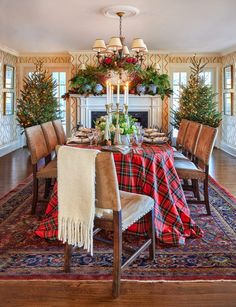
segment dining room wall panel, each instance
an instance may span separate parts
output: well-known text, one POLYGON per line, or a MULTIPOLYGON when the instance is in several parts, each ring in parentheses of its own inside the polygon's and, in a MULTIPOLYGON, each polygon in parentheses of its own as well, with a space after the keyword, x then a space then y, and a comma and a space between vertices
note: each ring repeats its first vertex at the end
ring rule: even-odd
POLYGON ((0 156, 4 155, 9 152, 19 147, 19 132, 17 127, 17 123, 15 115, 16 103, 16 97, 17 79, 16 75, 17 71, 16 66, 17 60, 17 56, 10 53, 4 50, 0 49, 0 156), (4 68, 6 64, 14 67, 14 80, 12 89, 6 89, 4 86, 4 68), (6 92, 10 92, 14 94, 14 110, 13 108, 14 113, 11 115, 4 115, 4 96, 6 92))

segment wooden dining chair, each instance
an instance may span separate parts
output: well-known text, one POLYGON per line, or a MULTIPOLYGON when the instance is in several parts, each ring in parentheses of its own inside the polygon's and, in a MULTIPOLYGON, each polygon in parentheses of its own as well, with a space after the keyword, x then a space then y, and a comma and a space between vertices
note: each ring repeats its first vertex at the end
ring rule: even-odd
POLYGON ((57 137, 58 143, 58 145, 62 145, 66 144, 67 139, 65 133, 62 123, 60 119, 52 121, 57 137))
POLYGON ((180 124, 177 137, 176 140, 176 149, 178 150, 182 148, 184 144, 186 134, 188 126, 190 122, 189 120, 183 119, 182 119, 180 123, 180 124))
MULTIPOLYGON (((40 125, 36 125, 38 126, 34 126, 26 128, 25 131, 27 142, 28 147, 30 152, 33 172, 33 191, 32 208, 31 213, 35 215, 35 212, 38 200, 38 183, 39 179, 45 179, 43 180, 55 178, 57 177, 57 162, 54 160, 50 161, 49 155, 50 155, 45 139, 43 131, 40 125), (43 159, 44 165, 39 168, 39 162, 43 159)), ((45 192, 44 196, 48 195, 48 186, 49 185, 45 184, 45 192)))
MULTIPOLYGON (((112 294, 114 298, 118 297, 120 293, 120 286, 121 270, 125 269, 128 265, 134 261, 145 249, 149 247, 149 256, 153 261, 155 258, 155 241, 154 218, 154 200, 149 196, 119 191, 117 176, 113 156, 111 153, 101 153, 97 155, 96 162, 96 210, 98 209, 103 212, 104 212, 102 216, 96 217, 94 222, 96 229, 94 230, 94 234, 98 232, 98 230, 103 229, 113 232, 113 245, 113 275, 112 294), (150 224, 149 237, 139 249, 132 252, 135 252, 122 265, 122 232, 123 232, 147 214, 150 224)), ((66 243, 65 248, 65 257, 64 268, 66 272, 70 272, 70 263, 72 250, 72 246, 66 243)))
MULTIPOLYGON (((58 144, 58 141, 56 133, 52 122, 50 122, 52 121, 41 124, 41 125, 45 139, 47 146, 49 154, 47 158, 45 158, 49 160, 45 162, 48 162, 52 160, 52 159, 56 159, 56 148, 58 144)), ((52 187, 52 178, 47 178, 46 181, 45 192, 45 196, 43 197, 47 198, 48 197, 50 192, 50 188, 52 187)))
POLYGON ((48 150, 51 155, 55 152, 55 149, 58 144, 58 141, 56 132, 54 128, 54 126, 52 122, 48 122, 41 124, 41 125, 45 139, 48 150))
POLYGON ((189 179, 194 180, 192 185, 184 185, 183 188, 187 190, 191 190, 194 192, 196 199, 191 199, 187 201, 190 203, 202 203, 206 205, 207 214, 211 214, 209 202, 208 186, 209 170, 209 162, 210 158, 214 145, 215 140, 217 135, 217 129, 206 125, 202 125, 199 137, 197 142, 196 149, 194 153, 193 161, 179 159, 174 161, 174 165, 176 169, 178 175, 180 179, 187 180, 189 179), (201 201, 198 186, 198 181, 203 181, 204 185, 204 199, 201 201))

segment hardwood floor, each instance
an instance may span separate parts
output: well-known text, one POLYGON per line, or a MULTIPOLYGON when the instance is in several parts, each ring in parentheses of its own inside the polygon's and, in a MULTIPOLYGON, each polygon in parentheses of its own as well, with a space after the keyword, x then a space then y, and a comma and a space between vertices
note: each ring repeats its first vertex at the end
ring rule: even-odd
MULTIPOLYGON (((163 307, 168 306, 199 306, 203 307, 210 306, 214 307, 221 306, 231 307, 236 306, 236 282, 153 282, 146 282, 122 281, 121 286, 121 295, 117 300, 112 300, 111 295, 111 282, 51 281, 13 281, 6 280, 0 282, 0 306, 7 306, 112 306, 159 306, 163 307)), ((4 194, 11 189, 31 173, 31 168, 28 153, 26 149, 20 149, 6 156, 0 158, 0 196, 4 194)), ((236 196, 236 158, 229 155, 219 150, 214 150, 210 165, 210 174, 214 178, 236 196)))

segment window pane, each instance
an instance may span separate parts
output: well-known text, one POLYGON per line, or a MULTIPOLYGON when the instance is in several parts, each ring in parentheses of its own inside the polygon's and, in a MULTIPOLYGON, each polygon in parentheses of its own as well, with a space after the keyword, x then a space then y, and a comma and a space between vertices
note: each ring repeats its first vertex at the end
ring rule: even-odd
POLYGON ((173 75, 173 83, 174 85, 178 85, 179 83, 179 81, 180 77, 179 72, 174 72, 173 75))
POLYGON ((180 84, 185 85, 187 84, 187 73, 185 72, 181 72, 180 79, 180 84))
POLYGON ((60 72, 60 85, 66 85, 66 73, 64 72, 60 72))

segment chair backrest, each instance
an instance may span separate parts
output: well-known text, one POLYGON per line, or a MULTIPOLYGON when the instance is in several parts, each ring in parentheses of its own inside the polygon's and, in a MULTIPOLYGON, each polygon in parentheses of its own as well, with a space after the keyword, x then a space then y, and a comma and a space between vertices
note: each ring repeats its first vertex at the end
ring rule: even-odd
POLYGON ((183 146, 187 130, 187 128, 189 124, 190 121, 185 119, 182 119, 180 123, 179 129, 176 141, 176 148, 178 149, 183 146))
POLYGON ((201 124, 196 122, 190 121, 188 125, 185 137, 184 146, 184 150, 192 154, 193 156, 195 153, 196 147, 199 136, 200 131, 202 126, 201 124))
POLYGON ((57 136, 53 125, 52 122, 48 122, 41 124, 41 125, 44 135, 48 149, 49 153, 53 152, 58 144, 57 136))
POLYGON ((57 136, 59 146, 60 145, 64 145, 66 142, 66 137, 65 132, 60 119, 56 120, 55 120, 52 122, 57 136))
POLYGON ((30 151, 32 164, 37 164, 38 161, 43 158, 47 156, 48 156, 49 153, 45 139, 42 129, 40 125, 36 125, 36 126, 29 127, 25 129, 25 132, 27 140, 28 147, 30 151))
POLYGON ((120 198, 118 182, 116 170, 114 161, 113 154, 108 152, 104 152, 98 154, 96 158, 96 198, 97 202, 96 203, 96 207, 107 209, 111 209, 117 211, 121 210, 120 198))
POLYGON ((202 124, 202 128, 199 137, 196 149, 195 156, 197 158, 201 161, 206 165, 210 164, 209 163, 210 158, 213 149, 217 134, 217 129, 209 126, 203 125, 202 124))

